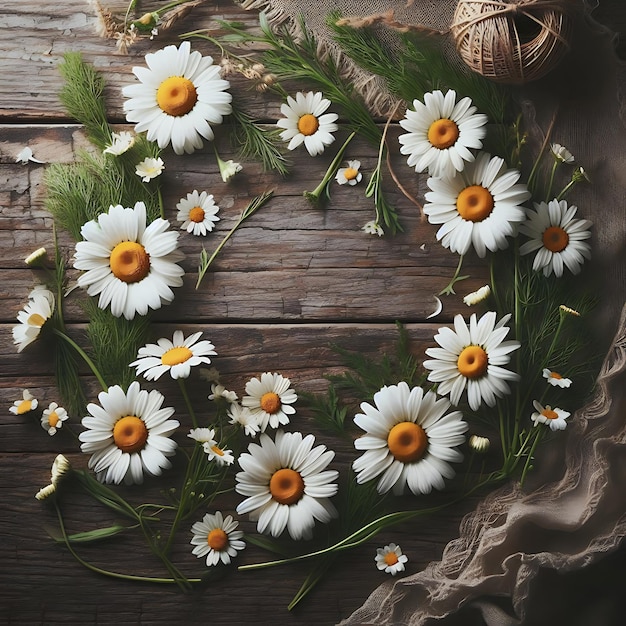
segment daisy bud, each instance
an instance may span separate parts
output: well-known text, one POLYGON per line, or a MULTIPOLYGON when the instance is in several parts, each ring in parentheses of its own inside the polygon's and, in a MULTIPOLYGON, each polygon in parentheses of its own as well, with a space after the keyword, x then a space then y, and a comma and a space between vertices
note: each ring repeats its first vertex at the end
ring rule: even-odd
POLYGON ((62 454, 58 454, 53 463, 51 470, 51 482, 55 487, 59 482, 66 474, 70 472, 72 468, 71 464, 67 458, 62 454))
POLYGON ((56 487, 54 484, 50 484, 39 490, 35 495, 35 498, 42 501, 48 498, 53 495, 56 491, 56 487))
POLYGON ((479 454, 485 454, 489 449, 490 445, 490 441, 488 438, 476 435, 472 435, 469 439, 469 445, 472 450, 479 454))
POLYGON ((463 298, 463 302, 468 306, 473 306, 488 298, 491 293, 490 285, 486 285, 475 291, 468 294, 463 298))
POLYGON ((41 266, 47 258, 47 251, 45 247, 40 247, 25 258, 25 263, 30 266, 41 266))
POLYGON ((565 305, 560 305, 560 311, 568 315, 571 315, 576 317, 580 317, 580 313, 573 309, 565 305))

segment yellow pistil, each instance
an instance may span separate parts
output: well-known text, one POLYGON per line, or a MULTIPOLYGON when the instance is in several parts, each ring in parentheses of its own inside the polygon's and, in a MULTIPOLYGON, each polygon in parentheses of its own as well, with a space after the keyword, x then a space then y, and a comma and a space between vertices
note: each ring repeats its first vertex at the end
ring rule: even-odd
POLYGON ((270 414, 273 414, 279 411, 281 407, 281 401, 279 395, 274 392, 268 392, 261 397, 260 404, 261 409, 270 414))
POLYGON ((186 347, 180 346, 178 347, 174 347, 165 352, 161 357, 161 361, 163 365, 173 366, 179 364, 183 363, 193 356, 193 352, 186 347))
POLYGON ((195 206, 190 210, 189 214, 189 218, 192 222, 199 223, 203 222, 205 216, 205 212, 200 206, 195 206))
POLYGON ((442 118, 432 123, 428 130, 428 140, 436 149, 446 149, 453 145, 459 137, 459 130, 457 124, 453 121, 446 118, 442 118))
POLYGON ((563 378, 559 373, 551 371, 549 376, 551 378, 559 380, 563 378))
POLYGON ((569 236, 565 230, 560 227, 552 226, 545 230, 542 236, 542 241, 545 248, 554 253, 562 252, 567 246, 569 242, 569 236))
POLYGON ((194 84, 187 78, 180 76, 172 76, 163 81, 158 88, 156 97, 158 105, 166 114, 173 116, 183 116, 193 109, 197 101, 197 93, 194 84))
POLYGON ((463 219, 474 222, 482 221, 490 215, 494 207, 494 200, 489 190, 479 185, 472 185, 462 190, 457 197, 456 207, 458 212, 463 219))
POLYGON ((389 450, 395 459, 403 463, 410 463, 419 460, 426 451, 428 443, 428 438, 423 428, 414 422, 400 422, 394 426, 390 431, 387 438, 387 442, 389 450))
POLYGON ((115 444, 122 452, 131 453, 137 452, 143 448, 148 438, 148 431, 144 422, 138 417, 131 415, 120 418, 115 424, 113 430, 113 436, 115 444))
POLYGON ((297 125, 299 132, 306 136, 312 135, 318 130, 319 126, 319 121, 317 117, 311 114, 307 113, 299 118, 297 125))
POLYGON ((209 531, 207 538, 207 542, 210 548, 214 550, 219 552, 224 550, 228 546, 229 542, 227 533, 223 529, 217 528, 209 531))
POLYGON ((53 428, 56 427, 60 420, 60 419, 56 411, 54 411, 49 414, 48 418, 48 422, 49 426, 53 428))
POLYGON ((551 420, 556 419, 559 417, 557 412, 556 412, 550 408, 552 407, 547 406, 541 413, 545 418, 551 420))
POLYGON ((394 552, 388 552, 384 557, 384 561, 386 565, 391 566, 392 566, 398 563, 398 557, 396 553, 394 552))
POLYGON ((148 274, 150 269, 150 258, 144 247, 140 244, 136 242, 125 241, 116 245, 112 251, 110 257, 110 267, 113 274, 120 280, 127 283, 133 283, 138 282, 145 278, 148 274))
POLYGON ((35 326, 41 328, 47 320, 44 317, 37 313, 33 313, 28 317, 27 322, 28 325, 35 326))
POLYGON ((211 451, 218 456, 224 456, 224 451, 220 448, 218 446, 214 445, 215 446, 211 446, 211 451))
POLYGON ((17 414, 20 415, 28 412, 32 410, 32 401, 30 400, 22 400, 17 407, 17 414))
POLYGON ((300 500, 304 492, 304 482, 300 474, 295 470, 288 468, 284 468, 276 471, 272 476, 270 480, 269 488, 272 498, 279 503, 289 505, 293 504, 300 500))
POLYGON ((347 180, 354 180, 357 176, 359 171, 353 168, 349 167, 345 169, 344 174, 344 175, 347 180))
POLYGON ((488 356, 486 352, 482 347, 475 345, 471 345, 464 348, 458 358, 457 362, 457 366, 459 373, 467 378, 474 379, 479 378, 487 372, 488 366, 488 356))

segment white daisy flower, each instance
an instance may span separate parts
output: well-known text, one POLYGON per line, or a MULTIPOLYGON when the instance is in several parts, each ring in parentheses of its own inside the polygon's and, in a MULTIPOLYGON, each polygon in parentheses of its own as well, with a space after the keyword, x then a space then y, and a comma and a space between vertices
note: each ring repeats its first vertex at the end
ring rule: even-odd
POLYGON ((18 346, 16 351, 20 352, 26 347, 37 339, 44 325, 51 317, 53 313, 55 305, 55 298, 53 293, 47 289, 40 286, 30 291, 28 304, 18 313, 17 319, 21 324, 12 328, 13 342, 18 346))
POLYGON ((567 201, 554 199, 547 204, 543 202, 534 205, 536 210, 528 210, 528 220, 519 227, 520 232, 531 238, 520 247, 520 254, 528 254, 536 251, 532 267, 536 271, 542 270, 545 277, 553 273, 558 277, 562 277, 564 265, 574 274, 578 274, 585 259, 591 259, 591 246, 585 240, 591 237, 589 229, 592 225, 591 221, 584 219, 574 219, 578 208, 573 205, 568 207, 567 201))
POLYGON ((544 377, 550 385, 557 387, 564 388, 568 388, 571 386, 572 380, 568 378, 563 377, 560 373, 551 370, 547 368, 544 368, 542 373, 544 377))
POLYGON ((43 410, 41 421, 42 428, 47 431, 50 436, 56 434, 57 430, 61 428, 64 421, 69 417, 66 410, 55 402, 49 404, 48 408, 43 410))
POLYGON ((155 158, 147 157, 136 165, 136 169, 135 173, 140 177, 141 177, 143 182, 147 182, 159 176, 163 171, 165 167, 163 160, 160 158, 155 158))
POLYGON ((543 406, 536 400, 532 402, 535 409, 531 416, 531 419, 536 427, 540 423, 547 424, 552 431, 563 430, 567 427, 566 419, 572 414, 568 412, 556 407, 554 409, 549 405, 543 406))
POLYGON ((356 415, 353 422, 367 433, 356 439, 354 445, 357 450, 365 450, 364 454, 355 460, 352 467, 357 474, 357 483, 361 484, 379 476, 377 491, 382 494, 392 489, 395 495, 401 495, 407 486, 414 495, 431 493, 432 488, 444 489, 444 478, 451 478, 456 474, 449 463, 462 461, 464 455, 455 448, 465 442, 464 434, 468 428, 460 411, 446 412, 450 407, 450 401, 445 398, 438 398, 432 390, 425 393, 421 387, 410 388, 406 382, 401 382, 397 385, 385 386, 374 395, 374 406, 364 402, 360 405, 363 412, 356 415))
POLYGON ((237 473, 235 491, 247 497, 236 507, 239 514, 249 513, 251 521, 257 521, 258 533, 268 533, 277 538, 286 529, 294 540, 311 538, 315 520, 327 523, 338 514, 329 498, 336 494, 338 487, 334 481, 339 473, 334 470, 323 471, 333 459, 335 453, 320 445, 314 448, 315 439, 313 435, 302 436, 300 432, 286 433, 279 429, 274 442, 267 434, 261 434, 259 444, 250 443, 247 453, 240 454, 238 461, 243 471, 237 473))
POLYGON ((214 383, 211 385, 211 389, 212 393, 208 397, 209 400, 217 401, 220 398, 224 400, 229 403, 235 403, 238 399, 236 392, 228 390, 222 385, 219 383, 214 383))
POLYGON ((162 304, 171 302, 175 296, 171 288, 182 286, 184 270, 175 263, 183 258, 177 247, 178 233, 169 231, 169 221, 158 218, 146 226, 146 209, 143 202, 137 202, 134 208, 125 208, 120 205, 110 207, 109 212, 99 215, 98 219, 84 224, 80 231, 85 241, 77 242, 74 267, 85 272, 78 279, 78 285, 86 290, 90 296, 99 295, 98 307, 105 309, 110 303, 112 314, 117 317, 123 315, 127 319, 133 319, 136 314, 145 315, 149 309, 159 309, 162 304))
POLYGON ((574 157, 568 149, 561 145, 557 143, 552 143, 550 147, 550 151, 557 162, 570 164, 574 162, 574 157))
POLYGON ((82 425, 87 429, 79 435, 82 452, 91 454, 88 464, 100 482, 111 483, 141 484, 145 473, 158 477, 163 470, 172 467, 168 457, 174 455, 177 443, 168 437, 179 427, 179 421, 169 419, 174 413, 174 408, 161 408, 165 397, 156 390, 149 391, 141 390, 138 382, 134 381, 125 393, 118 384, 98 394, 99 405, 91 402, 87 407, 89 415, 83 418, 82 425))
POLYGON ((219 206, 215 204, 213 195, 204 191, 200 193, 195 190, 191 193, 187 194, 186 198, 181 199, 176 206, 178 211, 177 220, 182 222, 181 229, 198 236, 205 235, 213 230, 216 222, 220 220, 217 214, 219 210, 219 206))
POLYGON ((378 569, 394 576, 399 572, 405 571, 405 564, 408 560, 407 556, 403 554, 400 547, 394 543, 392 543, 381 548, 377 548, 375 559, 376 564, 378 569))
POLYGON ((347 184, 353 186, 360 182, 362 179, 362 173, 359 171, 361 163, 357 160, 351 160, 347 162, 349 167, 341 168, 337 171, 335 178, 339 185, 343 185, 347 184))
POLYGON ((281 105, 281 113, 286 117, 277 121, 277 127, 285 129, 279 134, 284 141, 289 141, 288 149, 292 150, 304 143, 307 150, 312 157, 323 153, 325 147, 333 143, 335 139, 332 133, 338 130, 336 122, 338 115, 333 113, 324 114, 331 104, 330 100, 323 98, 322 92, 298 92, 295 99, 288 95, 287 102, 281 105))
POLYGON ((106 154, 111 154, 114 156, 119 156, 129 150, 134 144, 136 140, 135 136, 130 132, 126 131, 122 131, 118 133, 114 131, 111 135, 111 144, 106 147, 102 152, 106 154))
POLYGON ((371 220, 364 225, 361 229, 367 234, 377 235, 379 237, 384 235, 384 231, 377 221, 371 220))
POLYGON ((260 431, 260 427, 256 418, 247 407, 243 407, 235 402, 230 405, 228 412, 229 423, 241 426, 244 430, 244 434, 251 437, 255 437, 260 431))
POLYGON ((487 299, 491 294, 491 290, 489 285, 484 285, 484 286, 475 291, 468 294, 463 298, 463 302, 468 306, 472 306, 477 304, 487 299))
POLYGON ((17 155, 15 161, 23 164, 28 164, 29 161, 34 163, 43 164, 46 162, 41 160, 34 157, 32 149, 26 145, 17 155))
POLYGON ((261 431, 265 431, 267 427, 276 428, 280 425, 285 425, 289 423, 289 415, 295 414, 295 408, 290 405, 298 399, 294 389, 290 388, 290 379, 276 373, 264 372, 260 378, 253 378, 246 383, 245 390, 247 395, 242 398, 242 405, 248 408, 259 424, 261 431))
POLYGON ((240 172, 243 168, 241 164, 230 159, 226 161, 220 158, 216 151, 216 154, 220 175, 224 183, 228 183, 236 174, 240 172))
POLYGON ((424 102, 413 100, 413 110, 406 110, 405 119, 400 121, 400 126, 408 132, 399 137, 402 154, 408 155, 407 163, 418 172, 428 171, 431 176, 454 176, 456 172, 463 171, 466 163, 474 161, 474 155, 470 149, 482 149, 482 140, 486 133, 487 115, 476 113, 477 109, 472 103, 471 99, 466 97, 456 102, 456 91, 450 90, 444 95, 440 90, 424 94, 424 102))
POLYGON ((224 117, 232 113, 232 95, 226 91, 230 86, 228 81, 220 78, 220 69, 210 56, 203 56, 197 51, 192 52, 189 41, 184 41, 178 48, 172 44, 154 53, 147 54, 145 58, 148 67, 134 67, 133 72, 141 83, 123 87, 123 95, 129 99, 124 104, 127 120, 136 123, 135 132, 147 131, 147 140, 154 141, 163 149, 171 142, 175 154, 191 153, 203 146, 202 138, 212 141, 214 134, 211 125, 221 124, 224 117))
POLYGON ((229 515, 224 518, 222 512, 218 511, 214 514, 206 514, 202 521, 194 523, 191 529, 193 536, 190 543, 194 546, 192 553, 199 558, 206 558, 206 566, 216 566, 220 561, 226 565, 230 564, 232 558, 236 556, 237 552, 245 548, 245 543, 242 539, 244 531, 235 530, 239 524, 229 515))
POLYGON ((191 372, 191 368, 204 363, 208 365, 211 361, 210 356, 216 356, 214 346, 209 340, 198 341, 203 332, 197 332, 185 338, 182 331, 175 330, 172 341, 166 338, 159 339, 156 344, 148 344, 138 350, 138 359, 131 363, 129 367, 136 367, 136 375, 142 375, 148 380, 157 380, 165 373, 169 371, 172 379, 188 378, 191 372))
POLYGON ((188 436, 202 445, 204 451, 207 455, 209 461, 215 460, 220 465, 231 465, 234 461, 234 457, 232 451, 220 447, 215 437, 216 436, 215 429, 209 428, 195 428, 190 430, 188 436))
POLYGON ((510 353, 520 347, 520 342, 513 340, 503 341, 510 329, 505 325, 511 316, 509 314, 496 323, 496 313, 491 311, 486 313, 478 321, 475 314, 471 315, 469 328, 460 314, 454 317, 454 330, 443 326, 434 338, 440 347, 427 349, 426 354, 434 359, 424 361, 423 366, 430 371, 428 380, 438 384, 437 390, 440 395, 450 394, 450 399, 453 405, 458 405, 463 392, 467 389, 467 398, 471 409, 476 411, 483 401, 489 406, 494 406, 497 399, 511 392, 506 381, 515 381, 519 379, 519 375, 504 368, 510 361, 510 353))
POLYGON ((508 247, 507 236, 515 235, 517 224, 525 220, 526 214, 521 204, 531 197, 526 185, 516 184, 520 177, 520 171, 507 169, 504 160, 498 157, 491 158, 488 153, 481 153, 464 171, 449 178, 429 178, 427 182, 430 191, 425 194, 424 211, 431 224, 441 224, 436 236, 443 246, 463 256, 473 246, 479 257, 484 257, 487 250, 493 251, 508 247))
POLYGON ((14 401, 13 405, 9 408, 9 412, 13 413, 15 415, 21 415, 27 413, 36 409, 38 405, 38 400, 32 395, 28 389, 24 389, 22 395, 22 399, 14 401))

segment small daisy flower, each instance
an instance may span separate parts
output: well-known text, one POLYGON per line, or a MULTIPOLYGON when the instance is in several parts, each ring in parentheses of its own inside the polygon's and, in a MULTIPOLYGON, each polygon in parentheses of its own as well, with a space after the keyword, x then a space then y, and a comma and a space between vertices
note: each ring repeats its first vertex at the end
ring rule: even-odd
POLYGON ((245 390, 247 395, 242 398, 242 405, 248 408, 259 424, 262 433, 267 427, 276 428, 280 425, 285 425, 289 423, 289 415, 295 414, 296 410, 291 405, 298 399, 294 389, 290 388, 291 380, 279 374, 266 372, 261 375, 260 379, 254 377, 246 383, 245 390))
POLYGON ((565 163, 570 164, 574 162, 574 157, 568 149, 558 143, 554 143, 550 145, 550 150, 555 160, 559 163, 565 163))
POLYGON ((124 103, 127 121, 136 123, 135 132, 147 132, 148 141, 156 141, 162 150, 171 142, 175 154, 191 153, 203 146, 202 138, 212 140, 214 136, 212 125, 221 124, 224 117, 232 112, 232 95, 226 91, 230 86, 228 81, 220 78, 220 67, 214 64, 211 56, 203 56, 197 51, 191 52, 190 42, 185 41, 178 47, 171 45, 154 53, 147 54, 145 58, 148 67, 134 67, 133 72, 141 83, 124 87, 123 95, 129 99, 124 103))
POLYGON ((178 233, 169 231, 169 222, 159 218, 147 225, 146 208, 143 202, 137 202, 134 208, 125 208, 120 205, 110 207, 109 211, 98 216, 97 220, 90 221, 81 227, 82 242, 77 242, 74 267, 85 272, 78 278, 78 285, 91 296, 99 295, 98 307, 105 309, 110 305, 112 314, 116 317, 123 315, 127 319, 133 319, 136 314, 145 315, 149 309, 157 309, 173 300, 174 294, 171 288, 182 286, 184 270, 176 263, 184 257, 177 249, 178 233))
POLYGON ((564 388, 568 388, 571 386, 572 380, 564 377, 560 374, 547 368, 544 368, 542 373, 544 377, 550 385, 557 387, 564 388))
POLYGON ((361 484, 379 476, 377 491, 382 494, 392 489, 395 495, 401 495, 407 486, 414 495, 431 493, 432 488, 444 489, 444 478, 451 478, 456 474, 449 463, 462 461, 464 455, 455 448, 465 442, 464 434, 468 428, 460 411, 446 412, 450 407, 449 399, 439 398, 431 391, 424 393, 421 387, 410 388, 406 382, 401 382, 397 385, 385 386, 374 395, 374 405, 363 402, 360 407, 363 412, 356 415, 353 422, 366 433, 355 440, 354 445, 357 450, 365 450, 364 454, 353 462, 353 468, 357 475, 357 483, 361 484))
POLYGON ((37 399, 30 393, 28 389, 23 389, 22 399, 14 401, 13 406, 9 407, 9 411, 15 415, 21 415, 27 413, 36 409, 38 405, 37 399))
POLYGON ((47 259, 47 251, 45 247, 40 247, 27 256, 24 260, 25 264, 36 267, 42 265, 47 259))
POLYGON ((230 405, 228 412, 229 424, 236 424, 243 428, 246 435, 254 438, 260 431, 260 427, 256 418, 247 407, 243 407, 235 402, 230 405))
POLYGON ((329 498, 336 494, 338 487, 335 481, 338 475, 338 471, 325 469, 335 456, 323 444, 313 448, 315 441, 314 435, 304 436, 300 432, 285 433, 279 429, 274 442, 267 434, 261 434, 259 444, 251 443, 247 452, 240 455, 238 461, 243 471, 237 473, 235 491, 247 497, 236 507, 239 514, 249 513, 251 521, 257 521, 257 531, 279 537, 286 528, 292 539, 311 539, 315 520, 326 524, 338 514, 329 498))
POLYGON ((138 359, 131 363, 129 367, 136 367, 136 375, 142 375, 148 380, 157 380, 165 373, 169 371, 172 379, 188 378, 191 372, 191 368, 203 363, 208 364, 212 361, 209 356, 216 356, 213 344, 208 340, 198 341, 203 332, 197 332, 185 338, 182 331, 175 330, 172 341, 166 338, 159 339, 156 344, 148 344, 138 350, 138 359))
POLYGON ((147 182, 159 176, 163 171, 165 167, 163 160, 160 158, 155 158, 147 157, 136 165, 136 174, 141 177, 143 182, 147 182))
POLYGON ((405 571, 405 564, 408 560, 407 556, 403 554, 400 547, 394 543, 392 543, 381 548, 377 548, 377 552, 375 557, 375 561, 378 569, 394 576, 399 572, 405 571))
POLYGON ((343 185, 347 184, 353 186, 360 182, 362 179, 362 174, 359 170, 361 165, 360 161, 356 160, 350 160, 348 163, 348 167, 341 168, 338 170, 335 178, 339 185, 343 185))
POLYGON ((545 277, 553 273, 558 277, 562 277, 564 265, 575 275, 579 273, 584 260, 591 258, 591 247, 587 241, 591 236, 590 228, 593 222, 585 219, 574 219, 578 208, 573 205, 569 207, 565 200, 558 200, 554 199, 547 204, 543 202, 534 205, 536 210, 528 210, 528 220, 519 227, 520 232, 531 238, 520 247, 520 254, 526 254, 537 252, 533 261, 533 270, 538 271, 542 270, 545 277))
POLYGON ((46 323, 52 316, 55 305, 55 298, 52 292, 42 287, 36 287, 29 295, 29 299, 28 303, 23 310, 18 313, 17 318, 20 324, 12 328, 13 342, 18 346, 16 351, 20 352, 38 338, 42 329, 46 323))
POLYGON ((61 428, 64 421, 68 419, 68 415, 66 410, 55 402, 49 404, 48 408, 43 410, 41 421, 42 428, 47 431, 50 436, 56 435, 57 430, 61 428))
POLYGON ((430 371, 428 380, 438 384, 437 392, 442 395, 450 394, 450 399, 453 405, 458 405, 463 392, 467 389, 467 398, 471 409, 476 411, 483 401, 489 406, 494 406, 497 399, 511 392, 507 382, 519 380, 519 375, 504 368, 510 362, 510 353, 520 347, 520 343, 514 340, 503 341, 510 329, 504 325, 510 317, 509 314, 496 323, 496 313, 491 311, 486 313, 478 320, 475 314, 471 315, 469 328, 460 314, 454 317, 454 330, 443 326, 434 338, 440 347, 427 349, 425 353, 433 359, 424 361, 423 366, 430 371))
POLYGON ((373 220, 366 223, 361 229, 363 231, 367 234, 377 235, 379 237, 384 235, 384 231, 377 221, 373 220))
POLYGON ((325 147, 333 143, 335 139, 333 133, 339 129, 336 123, 338 115, 334 113, 323 114, 331 104, 330 100, 323 98, 322 92, 298 92, 295 99, 288 95, 287 102, 281 105, 281 113, 286 117, 277 121, 277 127, 285 129, 279 134, 284 141, 289 141, 288 149, 292 150, 304 143, 307 150, 312 157, 323 153, 325 147))
POLYGON ((463 302, 468 306, 472 306, 477 304, 487 299, 491 295, 491 290, 489 285, 485 285, 476 291, 475 291, 468 294, 463 298, 463 302))
POLYGON ((240 172, 243 168, 241 164, 230 160, 225 161, 218 155, 216 150, 216 156, 219 169, 221 177, 224 183, 228 183, 236 174, 240 172))
POLYGON ((487 250, 494 251, 508 247, 507 237, 515 235, 518 223, 524 221, 526 214, 521 204, 530 198, 530 193, 525 185, 517 183, 521 175, 519 171, 507 168, 503 159, 491 156, 487 153, 481 153, 463 172, 448 178, 429 178, 427 182, 430 191, 425 194, 424 212, 432 224, 442 224, 436 235, 443 246, 463 256, 472 245, 480 258, 484 257, 487 250))
POLYGON ((475 452, 479 454, 485 454, 488 452, 490 445, 490 440, 486 437, 475 435, 471 435, 468 442, 470 448, 475 452))
POLYGON ((213 195, 204 191, 200 193, 195 190, 191 193, 187 194, 186 198, 181 199, 176 206, 178 211, 177 220, 182 222, 181 229, 198 236, 205 235, 213 230, 216 222, 220 220, 217 214, 219 210, 219 206, 215 204, 213 195))
POLYGON ((532 402, 535 409, 531 416, 531 419, 536 427, 540 423, 547 424, 552 431, 563 430, 567 427, 566 419, 572 414, 568 412, 556 407, 554 409, 549 405, 543 406, 536 400, 532 402))
POLYGON ((119 484, 142 484, 145 473, 154 476, 160 476, 163 470, 172 467, 168 457, 174 455, 177 443, 168 437, 179 427, 179 421, 169 419, 174 413, 174 408, 161 408, 165 397, 156 390, 149 391, 141 390, 138 382, 134 381, 125 393, 118 384, 98 394, 99 405, 91 402, 87 407, 89 415, 83 418, 82 423, 86 430, 79 434, 83 453, 91 454, 88 464, 100 482, 119 484))
POLYGON ((120 133, 114 132, 111 135, 111 144, 106 147, 103 151, 103 153, 115 156, 119 156, 125 153, 135 144, 136 138, 131 132, 125 131, 121 131, 120 133))
POLYGON ((245 543, 242 539, 244 532, 237 530, 238 523, 229 515, 224 518, 222 512, 218 511, 214 514, 206 514, 202 521, 194 523, 191 529, 193 536, 190 544, 194 546, 192 553, 199 558, 206 558, 206 566, 216 566, 220 561, 227 566, 238 552, 245 548, 245 543))
POLYGON ((220 465, 231 465, 234 461, 234 457, 232 451, 220 447, 215 437, 215 429, 209 428, 194 428, 189 432, 188 436, 202 445, 204 451, 207 455, 209 461, 215 460, 220 465))
POLYGON ((46 162, 38 159, 33 156, 33 152, 31 148, 27 146, 22 149, 18 154, 15 159, 16 163, 18 162, 22 164, 28 164, 29 161, 34 163, 43 164, 46 162))
POLYGON ((229 403, 235 403, 238 399, 236 392, 228 390, 222 385, 218 383, 214 383, 211 385, 211 389, 212 393, 208 397, 209 400, 217 401, 221 398, 222 399, 229 403))
POLYGON ((408 132, 400 136, 401 153, 408 156, 407 163, 419 173, 428 169, 430 175, 452 177, 457 172, 463 171, 466 163, 473 162, 475 157, 471 149, 482 149, 482 141, 486 133, 487 115, 476 113, 477 109, 467 97, 457 100, 456 91, 450 90, 444 95, 440 90, 424 94, 424 102, 413 100, 413 110, 407 110, 404 119, 400 121, 400 126, 408 132))

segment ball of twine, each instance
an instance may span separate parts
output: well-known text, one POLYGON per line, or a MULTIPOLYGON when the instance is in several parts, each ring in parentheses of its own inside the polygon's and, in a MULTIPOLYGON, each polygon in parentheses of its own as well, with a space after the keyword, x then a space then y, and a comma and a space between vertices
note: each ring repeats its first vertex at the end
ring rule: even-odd
POLYGON ((568 50, 572 27, 571 19, 565 8, 566 0, 459 0, 450 29, 458 51, 464 62, 474 71, 497 82, 519 84, 540 78, 554 68, 568 50))

